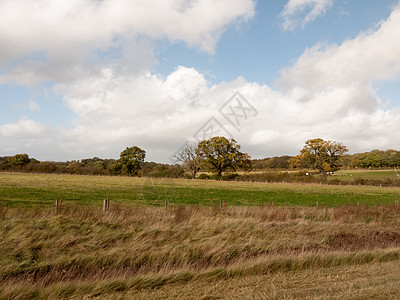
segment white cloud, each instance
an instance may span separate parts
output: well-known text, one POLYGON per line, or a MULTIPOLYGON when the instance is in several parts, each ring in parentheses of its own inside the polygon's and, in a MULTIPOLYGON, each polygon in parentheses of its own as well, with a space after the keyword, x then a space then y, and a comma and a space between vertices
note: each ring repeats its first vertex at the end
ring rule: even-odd
POLYGON ((0 127, 0 136, 7 138, 17 139, 34 138, 40 137, 45 131, 45 127, 41 124, 30 119, 26 117, 22 117, 17 123, 13 123, 2 125, 0 127))
POLYGON ((239 141, 255 156, 263 156, 286 153, 294 154, 308 138, 318 137, 339 140, 349 145, 352 151, 369 150, 373 147, 396 148, 400 141, 396 131, 400 121, 398 108, 384 111, 380 107, 380 101, 373 88, 373 81, 399 78, 400 37, 396 34, 400 19, 398 6, 377 30, 361 34, 353 40, 323 48, 316 47, 306 51, 292 66, 283 71, 280 83, 283 91, 276 91, 267 86, 248 82, 243 77, 231 82, 224 82, 210 87, 201 73, 192 68, 180 67, 165 79, 151 74, 136 76, 120 76, 111 69, 104 69, 102 74, 73 86, 67 87, 65 101, 81 118, 82 126, 76 134, 76 139, 80 136, 89 141, 94 136, 100 145, 102 140, 112 140, 119 144, 115 149, 123 147, 123 142, 130 141, 161 152, 158 160, 165 160, 168 153, 172 154, 186 138, 190 138, 211 116, 216 116, 239 141), (218 113, 218 108, 236 92, 240 91, 259 111, 258 116, 242 126, 240 132, 229 126, 218 113))
POLYGON ((33 85, 45 81, 69 81, 86 76, 99 70, 99 64, 121 64, 121 60, 115 59, 115 55, 106 56, 108 52, 119 53, 123 61, 122 66, 131 72, 142 71, 153 61, 151 41, 165 39, 174 43, 181 41, 192 47, 198 48, 208 53, 213 53, 220 36, 232 22, 246 21, 254 15, 255 3, 251 0, 203 0, 199 1, 177 0, 134 0, 51 0, 2 0, 0 4, 0 63, 7 75, 0 76, 0 83, 15 82, 25 85, 33 85))
MULTIPOLYGON (((196 102, 196 95, 205 83, 203 76, 191 69, 183 68, 179 72, 182 76, 176 77, 174 72, 169 78, 160 78, 148 71, 156 60, 153 54, 154 40, 167 40, 172 43, 181 42, 205 52, 212 54, 221 35, 231 23, 239 24, 254 16, 255 2, 251 0, 202 0, 198 1, 180 0, 150 1, 130 0, 36 0, 5 0, 0 2, 0 84, 13 83, 26 86, 32 86, 48 81, 57 83, 55 90, 65 93, 64 103, 78 114, 78 119, 73 121, 73 129, 57 128, 42 133, 45 127, 25 117, 15 123, 6 124, 1 127, 0 143, 7 146, 8 152, 22 147, 30 149, 35 153, 48 153, 47 159, 59 159, 64 156, 79 158, 83 155, 98 151, 106 156, 119 152, 119 147, 125 147, 125 139, 140 136, 154 144, 156 140, 149 138, 149 130, 164 130, 165 122, 172 124, 176 115, 183 114, 176 106, 183 97, 190 97, 189 106, 196 102), (29 135, 31 143, 25 140, 29 135)), ((35 110, 40 108, 36 103, 30 102, 23 107, 35 110)), ((167 135, 163 134, 160 144, 167 140, 167 135)), ((181 128, 183 124, 175 124, 175 130, 181 128)))
MULTIPOLYGON (((147 159, 164 162, 211 117, 216 117, 239 142, 243 149, 255 157, 262 157, 281 154, 296 154, 307 139, 318 137, 340 141, 349 146, 351 152, 366 151, 376 148, 398 148, 400 141, 398 130, 400 123, 400 108, 383 110, 373 87, 374 81, 400 79, 400 37, 397 33, 400 26, 400 6, 397 6, 387 20, 376 29, 362 33, 354 39, 346 41, 339 45, 315 46, 304 52, 293 65, 284 70, 279 81, 280 90, 275 90, 268 86, 250 82, 243 78, 214 85, 207 83, 204 75, 195 69, 181 66, 165 77, 148 72, 145 63, 140 72, 125 72, 120 64, 110 64, 96 69, 78 80, 57 85, 56 91, 64 95, 64 102, 77 116, 72 128, 48 128, 24 117, 15 124, 7 124, 0 127, 0 144, 7 145, 7 153, 25 152, 40 159, 80 159, 86 157, 116 157, 126 146, 137 145, 147 150, 147 159), (242 123, 239 131, 234 128, 219 114, 218 110, 237 90, 258 110, 258 115, 242 123)), ((132 57, 132 64, 137 65, 136 58, 132 57)), ((181 7, 178 12, 186 9, 181 7)))
POLYGON ((254 15, 254 3, 249 0, 203 0, 199 1, 171 0, 158 1, 158 0, 137 1, 125 0, 51 0, 3 0, 0 4, 0 27, 2 48, 0 57, 7 58, 20 56, 42 51, 57 55, 71 55, 70 50, 75 50, 75 55, 79 55, 77 46, 84 46, 84 48, 107 49, 118 44, 126 36, 135 36, 140 35, 155 39, 167 38, 173 41, 182 40, 191 46, 198 47, 207 52, 213 52, 221 33, 228 24, 235 20, 246 20, 254 15))
POLYGON ((47 130, 29 119, 20 120, 17 124, 2 125, 0 132, 3 136, 0 140, 2 144, 12 144, 14 148, 19 144, 19 152, 28 152, 32 156, 41 159, 77 159, 94 156, 107 157, 116 157, 126 146, 137 145, 147 150, 147 160, 166 162, 171 155, 213 116, 240 142, 244 151, 248 152, 254 157, 262 157, 281 154, 295 154, 309 138, 319 137, 341 141, 350 147, 351 151, 361 151, 373 148, 396 148, 400 141, 397 132, 400 116, 398 109, 384 111, 374 105, 366 109, 356 104, 366 99, 374 104, 378 100, 373 90, 368 87, 353 86, 333 89, 314 94, 304 102, 304 91, 293 89, 287 92, 276 91, 267 86, 249 82, 242 78, 232 81, 209 86, 201 73, 192 68, 180 67, 165 78, 150 74, 130 77, 118 75, 111 69, 105 69, 102 73, 76 85, 59 87, 66 94, 64 101, 79 117, 72 129, 60 128, 56 130, 47 130), (239 131, 233 128, 217 111, 238 90, 257 109, 258 115, 240 123, 239 131), (25 135, 33 137, 35 142, 27 145, 25 135), (15 140, 15 134, 21 138, 15 140))
POLYGON ((294 65, 283 71, 280 83, 281 87, 286 90, 295 87, 300 87, 309 91, 315 91, 323 89, 327 87, 340 87, 354 84, 355 83, 368 83, 372 81, 396 79, 400 77, 400 40, 398 30, 400 27, 400 4, 393 11, 388 19, 380 23, 380 26, 374 31, 360 33, 355 39, 346 41, 339 45, 317 45, 305 51, 297 60, 294 65))
POLYGON ((325 14, 326 10, 333 5, 333 0, 289 0, 281 13, 282 20, 283 18, 282 26, 285 31, 292 30, 296 29, 299 26, 303 27, 314 20, 319 16, 325 14))
POLYGON ((40 110, 40 106, 34 101, 33 100, 29 100, 28 105, 28 106, 31 111, 38 111, 40 110))

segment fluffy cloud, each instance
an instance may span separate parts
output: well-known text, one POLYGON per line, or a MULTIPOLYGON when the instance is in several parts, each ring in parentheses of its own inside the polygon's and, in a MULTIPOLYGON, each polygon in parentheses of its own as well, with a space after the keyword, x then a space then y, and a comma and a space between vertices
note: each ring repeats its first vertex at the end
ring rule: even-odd
POLYGON ((400 78, 400 40, 398 32, 398 28, 400 28, 400 4, 393 11, 388 19, 380 24, 376 31, 366 32, 359 34, 355 39, 346 41, 339 45, 317 45, 305 51, 299 58, 293 66, 283 71, 280 86, 286 90, 295 87, 300 87, 309 91, 314 91, 323 89, 327 87, 340 87, 350 85, 356 82, 369 82, 373 81, 400 78))
POLYGON ((213 53, 217 42, 227 26, 233 22, 246 21, 254 15, 255 5, 252 0, 203 0, 199 1, 179 0, 150 0, 146 1, 116 0, 5 0, 0 2, 0 64, 7 74, 0 77, 0 83, 13 82, 26 85, 33 85, 45 81, 70 81, 98 71, 98 64, 116 64, 115 55, 123 59, 125 66, 128 62, 131 71, 146 69, 149 62, 154 60, 151 55, 152 47, 149 40, 167 39, 172 42, 183 41, 189 46, 199 48, 203 51, 213 53))
POLYGON ((282 26, 285 31, 290 30, 294 30, 299 26, 303 27, 307 24, 311 22, 319 16, 324 14, 329 7, 333 5, 333 0, 290 0, 285 6, 281 14, 283 21, 282 26))
POLYGON ((24 139, 37 138, 41 136, 45 131, 45 127, 39 123, 36 122, 26 117, 22 117, 17 123, 11 124, 7 124, 0 126, 0 136, 7 138, 24 139))
POLYGON ((102 73, 76 85, 65 87, 65 103, 81 117, 73 139, 81 139, 101 144, 101 140, 111 140, 118 144, 114 149, 123 147, 122 141, 131 141, 159 153, 155 159, 165 161, 168 153, 173 154, 176 148, 193 135, 212 115, 235 137, 243 144, 245 149, 255 156, 261 156, 286 153, 294 154, 306 139, 319 136, 325 138, 339 140, 349 145, 352 151, 369 150, 373 147, 397 147, 399 140, 396 134, 400 121, 398 109, 382 110, 373 86, 373 81, 399 78, 400 40, 396 32, 400 24, 400 7, 396 7, 388 19, 374 31, 362 33, 354 39, 341 44, 324 47, 317 46, 305 52, 293 65, 283 71, 280 81, 281 90, 275 90, 267 86, 249 82, 242 78, 209 86, 203 75, 193 68, 178 67, 176 71, 163 78, 150 73, 138 76, 121 76, 112 69, 104 69, 102 73), (242 123, 238 131, 217 111, 237 90, 258 110, 258 115, 242 123))
POLYGON ((90 0, 39 0, 35 1, 25 0, 3 0, 0 5, 0 41, 2 45, 0 57, 4 59, 15 58, 42 51, 56 56, 71 55, 71 51, 77 55, 77 49, 107 49, 121 42, 120 39, 130 35, 134 37, 138 35, 146 36, 154 39, 167 38, 173 41, 182 40, 191 46, 198 47, 208 52, 213 52, 215 45, 226 26, 233 21, 239 19, 245 20, 252 17, 254 13, 254 3, 249 0, 204 0, 200 1, 172 0, 159 1, 155 0, 142 1, 118 0, 104 0, 100 1, 90 0))
MULTIPOLYGON (((282 71, 278 89, 247 81, 243 78, 211 85, 207 82, 204 75, 195 69, 181 66, 165 77, 146 71, 146 65, 141 72, 125 72, 120 64, 111 64, 101 67, 72 82, 57 84, 55 91, 64 95, 64 103, 77 115, 71 128, 48 128, 24 117, 15 124, 7 124, 0 127, 0 144, 9 145, 6 150, 11 154, 22 148, 38 159, 77 159, 94 156, 107 157, 117 157, 119 152, 129 145, 137 145, 147 150, 149 160, 164 162, 187 140, 191 138, 212 117, 243 145, 243 150, 256 157, 284 154, 296 154, 307 139, 317 137, 340 141, 349 146, 351 152, 366 151, 372 148, 398 148, 399 143, 398 128, 400 121, 400 108, 384 110, 373 86, 376 81, 400 79, 400 38, 397 33, 400 26, 400 5, 393 10, 391 16, 372 31, 362 33, 352 40, 346 41, 339 45, 317 45, 305 51, 293 65, 282 71), (218 111, 238 90, 258 112, 256 116, 252 115, 247 118, 241 118, 240 126, 234 127, 218 111)), ((133 56, 132 65, 139 63, 133 56)), ((177 11, 187 11, 182 5, 177 11)))
POLYGON ((357 103, 369 98, 373 102, 378 100, 372 89, 355 86, 333 89, 314 94, 312 98, 303 101, 304 93, 296 88, 288 92, 274 90, 267 86, 249 82, 242 78, 232 81, 209 86, 201 73, 192 68, 180 67, 165 78, 150 74, 132 77, 116 75, 111 69, 105 69, 102 73, 76 85, 59 87, 66 94, 64 101, 79 117, 71 129, 62 128, 50 130, 28 119, 21 120, 16 124, 3 125, 0 129, 0 139, 3 144, 13 144, 13 150, 18 143, 32 155, 42 159, 77 159, 94 156, 107 157, 117 157, 121 150, 130 145, 138 145, 147 150, 149 160, 169 162, 168 158, 187 140, 193 140, 193 136, 212 116, 235 138, 242 144, 243 149, 255 157, 283 154, 295 154, 302 146, 306 139, 317 137, 338 140, 350 146, 351 151, 371 150, 370 141, 374 140, 373 147, 383 148, 394 147, 400 142, 395 138, 400 118, 398 109, 384 111, 375 106, 368 109, 359 109, 357 103), (218 111, 230 98, 238 90, 258 112, 257 116, 249 115, 247 119, 241 118, 239 127, 235 129, 218 111), (33 138, 35 142, 29 146, 26 141, 33 138), (50 151, 45 153, 43 147, 50 151))

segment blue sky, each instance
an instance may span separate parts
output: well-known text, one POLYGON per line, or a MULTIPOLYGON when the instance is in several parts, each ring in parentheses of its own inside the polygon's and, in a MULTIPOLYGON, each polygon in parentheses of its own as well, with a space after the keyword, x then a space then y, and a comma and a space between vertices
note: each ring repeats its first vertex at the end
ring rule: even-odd
POLYGON ((340 43, 347 39, 355 38, 360 32, 373 28, 376 24, 390 15, 392 6, 398 1, 388 0, 378 1, 370 0, 346 1, 342 0, 334 2, 331 8, 322 16, 303 28, 297 28, 291 31, 283 31, 281 24, 281 13, 286 2, 281 0, 257 1, 254 18, 239 27, 231 26, 222 36, 216 48, 216 53, 212 55, 188 48, 183 42, 172 45, 169 42, 167 47, 160 46, 159 52, 158 63, 155 67, 155 72, 159 72, 164 75, 169 75, 179 64, 208 72, 213 75, 206 78, 212 82, 229 81, 241 76, 251 81, 273 85, 281 69, 291 65, 294 60, 303 53, 305 49, 314 45, 319 42, 328 43, 340 43))
POLYGON ((0 97, 0 156, 24 153, 42 160, 70 160, 96 156, 115 159, 126 146, 137 145, 147 150, 147 160, 167 162, 183 143, 196 141, 195 133, 212 119, 218 121, 214 126, 236 138, 244 150, 256 158, 277 155, 296 154, 308 138, 319 137, 344 142, 352 153, 374 149, 399 148, 399 137, 396 133, 400 119, 400 33, 400 5, 398 0, 354 0, 281 0, 260 1, 245 0, 195 1, 59 0, 49 3, 44 0, 5 0, 0 5, 0 97), (253 117, 242 117, 240 126, 233 126, 220 109, 238 91, 257 112, 253 117))

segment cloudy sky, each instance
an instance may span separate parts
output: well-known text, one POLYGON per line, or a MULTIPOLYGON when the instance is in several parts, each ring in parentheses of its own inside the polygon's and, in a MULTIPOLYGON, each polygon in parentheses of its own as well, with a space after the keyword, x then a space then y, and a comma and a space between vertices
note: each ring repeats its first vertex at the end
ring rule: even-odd
POLYGON ((0 156, 24 153, 41 160, 73 160, 91 157, 116 158, 125 147, 136 145, 146 150, 148 161, 166 162, 183 144, 213 135, 233 136, 252 157, 259 158, 276 155, 297 154, 307 139, 318 137, 339 141, 347 145, 351 153, 377 149, 400 148, 400 4, 399 0, 93 0, 0 0, 0 156))

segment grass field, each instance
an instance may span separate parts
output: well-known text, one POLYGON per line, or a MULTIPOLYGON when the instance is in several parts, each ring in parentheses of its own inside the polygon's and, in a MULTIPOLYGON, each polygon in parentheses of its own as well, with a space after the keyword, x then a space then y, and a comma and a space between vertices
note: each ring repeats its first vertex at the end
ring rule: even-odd
POLYGON ((145 178, 0 173, 0 299, 250 299, 397 299, 400 292, 400 209, 394 202, 400 199, 400 188, 344 186, 231 182, 192 180, 157 180, 145 178), (102 212, 101 205, 103 198, 111 198, 111 207, 109 212, 102 212), (56 213, 54 207, 55 199, 63 199, 61 210, 56 213), (219 208, 219 200, 225 200, 227 207, 219 208), (168 209, 162 207, 166 198, 169 202, 168 209), (315 201, 319 201, 319 208, 315 207, 315 201))
POLYGON ((392 206, 369 207, 361 206, 320 209, 309 207, 234 207, 223 208, 199 206, 180 206, 167 209, 154 207, 114 207, 108 214, 89 206, 65 207, 56 215, 53 209, 6 208, 0 209, 0 299, 58 299, 62 298, 75 299, 91 298, 112 299, 285 299, 305 298, 310 299, 342 298, 351 299, 396 299, 400 292, 400 209, 392 206))
POLYGON ((400 178, 397 174, 400 174, 400 170, 391 169, 373 170, 366 170, 360 169, 358 170, 340 170, 336 172, 335 173, 336 176, 330 176, 331 179, 336 177, 341 180, 346 181, 350 181, 354 179, 355 178, 370 179, 375 180, 383 180, 388 179, 395 180, 400 178))
POLYGON ((44 205, 53 205, 56 199, 62 199, 65 204, 74 205, 100 204, 104 198, 109 198, 111 202, 117 202, 125 204, 163 206, 166 198, 171 205, 189 204, 218 205, 220 201, 225 201, 227 205, 271 205, 272 201, 276 205, 291 205, 314 206, 318 200, 319 205, 331 207, 344 204, 354 204, 358 202, 369 205, 390 204, 400 199, 400 188, 356 186, 334 186, 314 184, 280 184, 212 181, 198 180, 136 178, 124 177, 92 176, 12 173, 0 173, 0 205, 10 207, 44 205))

